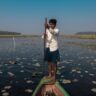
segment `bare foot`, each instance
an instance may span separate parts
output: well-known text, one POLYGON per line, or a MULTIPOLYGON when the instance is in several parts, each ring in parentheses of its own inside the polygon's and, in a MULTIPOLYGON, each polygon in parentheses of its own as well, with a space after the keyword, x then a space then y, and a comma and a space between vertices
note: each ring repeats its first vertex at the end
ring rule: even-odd
POLYGON ((54 82, 56 81, 56 77, 54 76, 52 77, 51 77, 54 82))
POLYGON ((46 75, 46 78, 51 78, 52 77, 50 73, 47 77, 46 75))

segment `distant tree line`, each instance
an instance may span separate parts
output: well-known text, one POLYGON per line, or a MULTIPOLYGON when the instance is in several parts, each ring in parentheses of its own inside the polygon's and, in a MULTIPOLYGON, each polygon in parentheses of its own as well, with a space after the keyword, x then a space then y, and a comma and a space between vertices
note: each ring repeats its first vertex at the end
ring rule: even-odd
POLYGON ((75 34, 80 35, 96 35, 96 32, 78 32, 75 34))
POLYGON ((21 33, 17 32, 12 32, 4 31, 0 31, 0 35, 21 35, 21 33))

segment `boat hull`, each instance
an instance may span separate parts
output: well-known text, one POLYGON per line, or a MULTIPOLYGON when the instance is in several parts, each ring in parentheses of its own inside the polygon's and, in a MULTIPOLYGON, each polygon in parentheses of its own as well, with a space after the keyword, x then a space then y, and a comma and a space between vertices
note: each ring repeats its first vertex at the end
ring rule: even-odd
POLYGON ((62 87, 58 81, 57 81, 54 83, 53 84, 49 83, 49 81, 44 77, 45 78, 41 79, 40 83, 38 85, 32 95, 33 96, 70 96, 68 92, 62 87))

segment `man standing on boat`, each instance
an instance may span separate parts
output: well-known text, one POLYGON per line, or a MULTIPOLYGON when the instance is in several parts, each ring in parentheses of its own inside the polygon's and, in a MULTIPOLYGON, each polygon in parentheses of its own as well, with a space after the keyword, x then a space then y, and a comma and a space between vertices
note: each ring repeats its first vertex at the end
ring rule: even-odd
POLYGON ((46 44, 45 45, 45 55, 44 59, 48 64, 49 76, 48 74, 47 78, 52 78, 52 80, 56 81, 56 77, 57 67, 57 63, 60 62, 60 58, 58 46, 58 40, 59 30, 57 27, 56 29, 57 21, 56 19, 50 19, 49 22, 49 24, 45 24, 46 32, 47 33, 43 33, 45 34, 41 37, 44 38, 45 37, 46 44))
POLYGON ((45 56, 44 61, 46 61, 48 63, 49 75, 44 77, 40 82, 33 93, 33 95, 31 96, 70 96, 66 91, 60 84, 56 79, 57 65, 59 62, 60 64, 60 58, 58 46, 58 40, 59 30, 57 27, 56 29, 57 21, 56 19, 50 19, 48 25, 47 22, 47 18, 45 21, 45 32, 42 37, 44 40, 44 58, 45 56))

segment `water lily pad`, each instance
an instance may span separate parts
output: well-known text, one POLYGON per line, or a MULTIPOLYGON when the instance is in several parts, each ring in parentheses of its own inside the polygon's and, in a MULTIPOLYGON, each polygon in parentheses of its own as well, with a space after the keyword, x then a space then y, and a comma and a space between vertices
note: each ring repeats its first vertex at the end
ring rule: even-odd
POLYGON ((15 76, 12 72, 8 72, 8 75, 11 77, 15 76))
POLYGON ((25 92, 30 93, 34 92, 33 91, 32 89, 25 89, 25 92))
POLYGON ((96 88, 92 88, 91 91, 96 93, 96 88))
POLYGON ((29 83, 27 84, 32 83, 34 82, 31 80, 27 80, 26 83, 29 83))
POLYGON ((96 84, 96 81, 92 81, 93 84, 96 84))
POLYGON ((72 83, 72 81, 67 79, 64 79, 62 82, 62 83, 67 84, 72 83))
POLYGON ((5 86, 4 89, 10 89, 12 87, 10 86, 5 86))
POLYGON ((8 92, 4 92, 3 94, 2 92, 2 96, 9 96, 9 93, 8 92))

